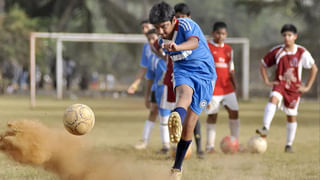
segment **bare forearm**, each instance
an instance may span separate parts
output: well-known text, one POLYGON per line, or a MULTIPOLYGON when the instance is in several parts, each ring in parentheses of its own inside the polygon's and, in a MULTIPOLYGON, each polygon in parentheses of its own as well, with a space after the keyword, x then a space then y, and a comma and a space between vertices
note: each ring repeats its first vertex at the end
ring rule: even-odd
POLYGON ((235 73, 234 72, 230 72, 230 80, 235 90, 237 88, 235 78, 235 73))
POLYGON ((260 73, 265 84, 269 84, 270 82, 267 74, 267 70, 265 66, 262 64, 260 66, 260 73))
POLYGON ((150 97, 151 89, 153 81, 154 80, 147 80, 146 90, 145 95, 145 99, 148 99, 150 97))
POLYGON ((189 38, 186 42, 183 43, 178 45, 177 47, 177 51, 190 50, 192 50, 198 48, 198 43, 199 43, 197 38, 193 37, 189 38))
POLYGON ((309 90, 311 88, 316 78, 316 77, 318 70, 317 66, 314 64, 311 69, 311 72, 309 78, 307 82, 306 86, 309 90))

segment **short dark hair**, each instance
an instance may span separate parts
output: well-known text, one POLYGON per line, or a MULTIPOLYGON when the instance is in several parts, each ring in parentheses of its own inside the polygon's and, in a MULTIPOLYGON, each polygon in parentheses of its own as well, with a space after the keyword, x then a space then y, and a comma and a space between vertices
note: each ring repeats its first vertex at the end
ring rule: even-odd
POLYGON ((174 6, 175 13, 179 13, 178 12, 183 14, 187 14, 185 15, 190 16, 191 14, 191 12, 188 5, 184 3, 179 3, 174 6))
POLYGON ((217 22, 215 22, 213 26, 213 32, 218 31, 216 30, 223 29, 221 28, 227 29, 227 26, 225 22, 219 21, 217 22))
POLYGON ((175 16, 175 12, 174 10, 168 3, 164 2, 161 2, 154 5, 153 6, 150 11, 149 16, 149 20, 151 24, 159 24, 166 21, 172 21, 173 17, 175 16))
POLYGON ((281 34, 288 31, 290 32, 294 32, 292 33, 297 34, 297 32, 298 32, 296 27, 292 24, 285 24, 284 26, 283 24, 283 28, 282 26, 280 33, 281 31, 281 34))
POLYGON ((151 29, 145 34, 148 35, 153 34, 157 34, 156 31, 156 29, 151 29))
POLYGON ((140 25, 146 24, 150 24, 149 20, 147 19, 142 20, 140 21, 140 25))

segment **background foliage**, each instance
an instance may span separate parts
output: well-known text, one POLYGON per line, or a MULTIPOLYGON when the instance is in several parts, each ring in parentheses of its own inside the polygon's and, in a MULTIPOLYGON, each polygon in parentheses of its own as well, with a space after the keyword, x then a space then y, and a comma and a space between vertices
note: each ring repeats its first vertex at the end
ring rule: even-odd
MULTIPOLYGON (((42 1, 34 0, 0 0, 0 61, 14 59, 23 65, 28 64, 28 36, 31 31, 65 32, 100 33, 140 33, 139 22, 148 16, 148 12, 155 0, 71 0, 67 1, 61 0, 46 0, 42 1)), ((174 0, 167 0, 172 5, 183 1, 191 7, 192 17, 202 28, 205 34, 210 34, 214 21, 222 20, 228 23, 229 37, 246 37, 250 39, 251 51, 250 50, 251 70, 250 82, 254 88, 264 87, 257 75, 261 57, 273 46, 282 42, 279 30, 284 23, 293 23, 298 27, 299 33, 298 43, 306 47, 317 61, 320 56, 320 40, 318 33, 320 26, 320 1, 314 0, 230 0, 201 0, 197 1, 187 0, 182 1, 174 0)), ((141 45, 136 44, 132 45, 95 43, 66 43, 64 47, 64 55, 69 56, 77 62, 79 72, 85 70, 90 72, 109 73, 114 74, 117 78, 126 81, 132 80, 139 65, 141 50, 141 45)), ((49 72, 48 65, 55 57, 55 42, 47 40, 39 44, 37 57, 40 68, 45 73, 49 72)), ((237 73, 241 74, 241 61, 236 62, 238 69, 237 73)), ((317 87, 315 85, 312 94, 316 94, 317 87)), ((239 53, 234 57, 241 57, 239 53)))

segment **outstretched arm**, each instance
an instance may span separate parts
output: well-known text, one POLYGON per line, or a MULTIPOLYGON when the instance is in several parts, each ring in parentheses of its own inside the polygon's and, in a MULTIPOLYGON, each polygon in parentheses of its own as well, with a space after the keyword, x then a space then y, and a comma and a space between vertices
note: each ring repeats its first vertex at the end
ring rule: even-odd
POLYGON ((306 86, 304 86, 300 85, 299 87, 299 91, 303 93, 306 92, 308 92, 311 88, 315 80, 317 73, 318 69, 316 65, 317 64, 313 64, 311 68, 311 74, 310 72, 309 78, 307 82, 306 86))
POLYGON ((129 87, 127 90, 128 93, 130 94, 134 94, 136 90, 137 90, 142 79, 145 75, 147 70, 147 68, 143 67, 141 67, 137 75, 135 80, 134 81, 129 87))

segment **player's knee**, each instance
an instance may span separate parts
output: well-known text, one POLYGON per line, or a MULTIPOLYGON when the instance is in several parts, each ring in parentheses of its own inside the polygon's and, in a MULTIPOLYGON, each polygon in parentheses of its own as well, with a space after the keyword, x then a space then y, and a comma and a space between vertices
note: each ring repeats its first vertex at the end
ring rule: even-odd
POLYGON ((212 115, 208 115, 207 119, 207 123, 210 124, 216 124, 216 119, 217 119, 215 114, 210 114, 212 115))
POLYGON ((234 111, 230 110, 229 113, 229 119, 238 119, 238 111, 234 111))
POLYGON ((279 103, 279 99, 275 96, 271 96, 273 97, 270 97, 269 102, 276 105, 277 104, 279 103))

